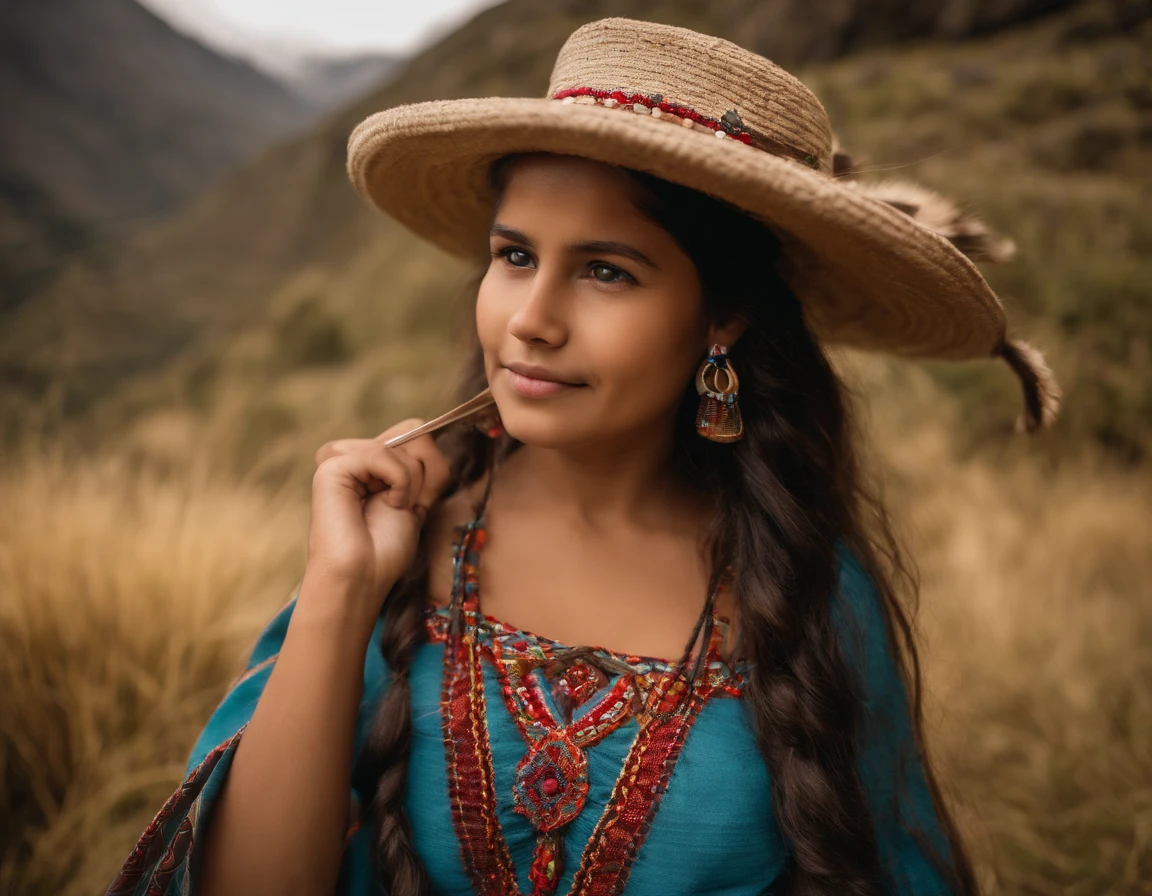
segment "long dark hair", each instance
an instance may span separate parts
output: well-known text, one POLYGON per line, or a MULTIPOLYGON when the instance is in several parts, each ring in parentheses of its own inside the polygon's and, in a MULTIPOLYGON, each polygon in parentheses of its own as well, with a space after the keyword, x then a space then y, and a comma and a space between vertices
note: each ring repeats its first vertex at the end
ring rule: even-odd
MULTIPOLYGON (((713 569, 733 566, 740 653, 752 666, 742 694, 771 778, 774 813, 793 854, 788 893, 871 896, 885 891, 876 838, 857 769, 860 705, 855 676, 842 653, 828 598, 838 584, 837 542, 847 545, 875 585, 893 653, 910 695, 910 723, 933 801, 947 838, 949 857, 919 837, 957 894, 977 894, 974 872, 925 753, 922 739, 920 670, 909 615, 896 596, 895 581, 902 580, 915 600, 918 579, 904 556, 882 501, 865 480, 857 454, 858 431, 846 388, 805 323, 800 303, 777 272, 780 242, 767 225, 711 197, 641 172, 627 170, 639 210, 670 233, 697 265, 706 312, 716 321, 739 315, 749 326, 728 354, 739 375, 745 439, 721 445, 699 437, 694 428, 696 389, 687 383, 675 434, 675 463, 719 500, 711 535, 713 569)), ((423 614, 427 598, 427 550, 422 546, 412 570, 385 600, 382 651, 394 677, 384 697, 356 774, 372 791, 378 874, 391 896, 417 896, 428 891, 427 876, 416 853, 403 806, 411 731, 407 674, 414 652, 424 640, 423 614)), ((453 467, 453 491, 478 482, 499 454, 519 447, 506 436, 497 443, 468 430, 440 442, 453 467)), ((481 354, 475 345, 463 372, 461 401, 486 385, 481 354)), ((499 198, 512 155, 493 165, 492 188, 499 198)))

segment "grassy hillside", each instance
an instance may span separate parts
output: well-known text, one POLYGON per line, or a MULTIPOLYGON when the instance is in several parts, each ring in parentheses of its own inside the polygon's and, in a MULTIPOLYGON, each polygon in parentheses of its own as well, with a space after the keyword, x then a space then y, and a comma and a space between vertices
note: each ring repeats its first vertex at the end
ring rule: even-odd
MULTIPOLYGON (((1090 3, 1077 13, 1021 28, 975 44, 943 48, 922 46, 897 54, 871 53, 810 71, 807 80, 824 102, 847 147, 860 147, 878 176, 909 176, 967 202, 1019 244, 1018 258, 1009 264, 985 266, 985 273, 1008 307, 1009 322, 1050 350, 1050 360, 1067 390, 1066 410, 1055 435, 1063 450, 1077 451, 1089 444, 1102 446, 1125 463, 1145 461, 1152 444, 1152 219, 1148 212, 1152 199, 1152 20, 1131 24, 1114 17, 1115 7, 1090 3)), ((933 373, 969 407, 974 440, 1004 434, 1013 383, 992 365, 932 365, 933 373)))
MULTIPOLYGON (((409 309, 444 308, 463 272, 360 205, 343 174, 345 138, 356 122, 378 108, 428 97, 542 92, 555 49, 575 25, 610 9, 689 25, 740 38, 791 65, 818 89, 850 147, 876 164, 973 202, 1022 244, 1021 260, 991 272, 1021 328, 1051 351, 1073 393, 1057 441, 1104 443, 1129 460, 1147 451, 1145 381, 1117 374, 1138 356, 1149 315, 1140 282, 1147 282, 1149 121, 1147 12, 1122 14, 1120 5, 1094 1, 984 37, 883 45, 878 35, 811 4, 782 4, 796 13, 786 26, 755 3, 570 5, 570 14, 514 0, 485 13, 411 62, 387 88, 324 122, 312 134, 268 152, 175 218, 143 234, 126 253, 70 271, 55 291, 11 321, 0 336, 0 374, 9 384, 9 418, 22 419, 48 395, 55 412, 70 416, 102 402, 113 423, 142 406, 170 403, 172 361, 229 378, 228 342, 239 333, 268 335, 281 304, 307 300, 348 333, 349 357, 387 354, 409 309), (797 53, 832 55, 864 44, 842 61, 802 64, 797 53)), ((963 365, 938 371, 953 392, 967 398, 980 432, 1006 433, 1017 408, 1007 371, 963 365)), ((940 22, 913 16, 899 21, 893 40, 911 27, 937 35, 940 22)))
POLYGON ((1043 2, 909 3, 907 18, 870 17, 850 5, 799 2, 537 4, 516 0, 487 12, 412 62, 389 87, 237 172, 178 216, 139 236, 128 251, 72 270, 58 288, 0 327, 0 412, 10 444, 0 474, 0 758, 0 892, 26 896, 98 893, 181 774, 190 745, 265 621, 303 573, 313 452, 326 438, 374 434, 404 415, 431 415, 448 403, 454 330, 468 321, 471 275, 360 206, 343 175, 345 135, 369 111, 411 99, 507 92, 539 94, 561 39, 587 17, 624 12, 729 35, 793 67, 824 98, 838 132, 876 177, 897 172, 972 203, 1020 244, 1020 260, 989 271, 1019 332, 1044 346, 1068 393, 1058 429, 1033 441, 1010 435, 1020 398, 1006 367, 990 364, 918 364, 838 352, 835 359, 868 415, 880 478, 922 573, 920 625, 928 685, 928 734, 988 892, 1017 896, 1152 896, 1152 658, 1151 654, 1152 498, 1145 456, 1152 445, 1150 151, 1152 33, 1146 3, 1087 2, 1040 19, 1043 2))
POLYGON ((36 291, 64 254, 76 248, 73 230, 89 235, 170 210, 261 147, 305 126, 312 114, 308 104, 247 65, 219 55, 179 33, 132 0, 6 0, 0 7, 0 106, 6 113, 0 144, 0 311, 36 291))
MULTIPOLYGON (((358 379, 343 373, 322 385, 299 380, 278 385, 257 414, 242 401, 201 431, 168 414, 154 414, 136 434, 134 453, 70 455, 42 445, 0 474, 0 691, 7 696, 0 718, 0 892, 21 896, 75 896, 101 892, 147 822, 181 778, 188 750, 267 618, 287 599, 305 564, 311 453, 327 431, 349 433, 357 426, 358 379), (232 431, 253 439, 254 427, 265 427, 245 450, 250 474, 235 477, 232 431), (284 431, 289 405, 311 407, 303 436, 284 431)), ((906 530, 922 574, 920 626, 929 692, 926 714, 931 744, 989 893, 1010 896, 1151 896, 1152 744, 1148 722, 1152 715, 1152 603, 1145 599, 1152 570, 1152 491, 1147 480, 1077 459, 1054 476, 1032 457, 1004 458, 997 464, 957 461, 951 447, 960 416, 941 406, 926 373, 917 370, 903 391, 919 398, 908 410, 878 408, 874 421, 885 464, 891 507, 906 530)), ((866 365, 854 377, 870 391, 891 388, 884 365, 866 365)), ((391 382, 394 395, 420 382, 416 370, 391 382)))

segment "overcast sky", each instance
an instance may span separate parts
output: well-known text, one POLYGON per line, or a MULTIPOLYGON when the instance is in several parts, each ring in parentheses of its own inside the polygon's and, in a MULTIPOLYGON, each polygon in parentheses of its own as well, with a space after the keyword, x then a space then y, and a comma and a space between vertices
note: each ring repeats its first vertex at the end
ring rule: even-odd
POLYGON ((278 51, 294 53, 311 52, 346 54, 364 50, 382 50, 407 53, 461 23, 483 8, 497 4, 496 0, 327 0, 139 0, 184 31, 227 51, 264 60, 278 51))

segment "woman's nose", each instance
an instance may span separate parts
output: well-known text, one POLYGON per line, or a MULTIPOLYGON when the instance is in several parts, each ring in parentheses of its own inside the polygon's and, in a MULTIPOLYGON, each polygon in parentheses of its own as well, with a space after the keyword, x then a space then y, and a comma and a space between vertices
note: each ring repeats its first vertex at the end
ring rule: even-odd
POLYGON ((568 329, 565 318, 567 302, 567 285, 561 276, 538 271, 524 290, 521 301, 509 320, 509 332, 518 339, 529 344, 559 347, 567 341, 568 329))

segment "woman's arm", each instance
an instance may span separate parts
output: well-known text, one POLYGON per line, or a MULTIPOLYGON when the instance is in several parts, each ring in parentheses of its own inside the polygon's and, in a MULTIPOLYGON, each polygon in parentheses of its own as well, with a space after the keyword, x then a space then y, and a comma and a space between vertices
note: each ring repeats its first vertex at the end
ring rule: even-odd
POLYGON ((874 583, 854 556, 842 545, 840 586, 834 612, 845 655, 862 688, 863 715, 859 746, 858 767, 876 832, 881 861, 887 875, 887 891, 895 896, 937 896, 954 892, 948 881, 951 859, 947 837, 938 817, 912 731, 907 691, 891 651, 879 597, 874 583))
POLYGON ((199 891, 209 896, 280 894, 331 894, 336 886, 347 829, 356 716, 362 695, 364 660, 373 628, 355 615, 340 609, 348 603, 333 599, 332 586, 310 579, 306 575, 281 649, 237 748, 208 824, 199 866, 199 891))
POLYGON ((405 421, 374 439, 333 441, 319 449, 313 483, 307 566, 294 614, 279 655, 237 749, 207 836, 200 873, 207 896, 261 896, 265 894, 331 894, 337 884, 347 826, 356 723, 366 651, 384 598, 413 562, 426 513, 450 479, 447 462, 427 435, 395 450, 384 444, 397 430, 422 421, 405 421))
POLYGON ((424 518, 450 478, 447 463, 428 435, 393 450, 386 447, 387 438, 423 421, 404 421, 376 438, 332 441, 319 450, 313 487, 306 570, 295 600, 279 614, 261 637, 246 670, 217 709, 196 746, 187 779, 157 814, 108 891, 110 895, 205 892, 213 896, 260 896, 264 894, 331 894, 337 885, 350 810, 352 764, 370 713, 359 712, 377 701, 387 672, 379 646, 382 602, 413 562, 424 518))
MULTIPOLYGON (((162 807, 136 844, 107 892, 109 896, 153 896, 158 893, 181 896, 204 892, 201 871, 204 848, 218 820, 216 809, 230 779, 231 767, 274 673, 280 668, 281 654, 306 658, 308 645, 322 628, 306 622, 311 612, 301 607, 300 624, 293 623, 301 595, 319 594, 300 587, 260 634, 250 654, 246 667, 211 715, 191 751, 185 779, 162 807), (287 641, 289 630, 304 649, 299 651, 287 641)), ((360 705, 355 727, 353 752, 362 748, 371 721, 392 677, 380 649, 384 621, 381 615, 374 625, 363 660, 360 705)), ((293 811, 299 813, 303 803, 292 779, 274 781, 258 800, 290 792, 293 811)), ((249 831, 263 838, 262 822, 251 822, 256 825, 238 836, 226 835, 228 850, 246 851, 249 831)), ((345 813, 356 795, 353 789, 343 789, 345 813)), ((329 798, 339 802, 339 790, 329 798)), ((270 867, 278 867, 279 857, 270 867)))

